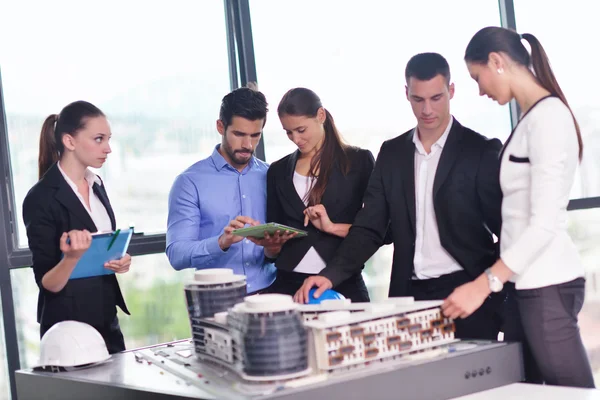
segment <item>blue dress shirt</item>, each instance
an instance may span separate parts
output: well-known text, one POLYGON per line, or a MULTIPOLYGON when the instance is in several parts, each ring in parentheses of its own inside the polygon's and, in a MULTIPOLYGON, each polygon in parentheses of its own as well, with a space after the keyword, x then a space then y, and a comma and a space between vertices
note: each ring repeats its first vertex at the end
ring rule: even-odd
POLYGON ((266 222, 266 176, 269 165, 253 157, 247 166, 241 173, 230 165, 218 151, 220 145, 217 145, 211 156, 194 164, 177 177, 171 189, 169 196, 168 225, 166 239, 166 253, 172 266, 177 270, 188 268, 230 268, 237 274, 243 274, 247 276, 248 293, 268 287, 274 280, 276 271, 274 264, 265 261, 263 248, 246 239, 232 245, 226 252, 219 247, 218 239, 231 220, 240 215, 248 216, 262 223, 266 222))

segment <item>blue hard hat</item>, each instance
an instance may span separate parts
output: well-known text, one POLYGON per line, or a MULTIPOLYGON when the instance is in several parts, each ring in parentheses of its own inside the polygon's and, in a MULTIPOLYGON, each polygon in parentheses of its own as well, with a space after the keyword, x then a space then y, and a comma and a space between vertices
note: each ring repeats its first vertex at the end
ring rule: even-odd
POLYGON ((328 289, 322 293, 319 297, 320 298, 314 298, 314 293, 318 289, 314 288, 310 290, 309 295, 309 300, 308 304, 318 304, 322 302, 324 300, 332 300, 345 299, 345 297, 341 294, 331 289, 328 289))

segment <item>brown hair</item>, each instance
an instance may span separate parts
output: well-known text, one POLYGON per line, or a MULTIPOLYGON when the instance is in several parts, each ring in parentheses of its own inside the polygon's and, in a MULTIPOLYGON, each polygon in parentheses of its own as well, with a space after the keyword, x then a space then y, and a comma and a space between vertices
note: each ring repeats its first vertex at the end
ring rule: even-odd
MULTIPOLYGON (((309 176, 317 178, 315 183, 307 195, 308 205, 315 205, 320 203, 324 194, 333 167, 337 164, 344 175, 348 174, 350 168, 350 164, 346 150, 348 147, 343 142, 335 124, 333 117, 325 108, 326 118, 324 124, 325 137, 321 147, 312 159, 310 165, 309 176)), ((320 99, 314 91, 304 88, 295 88, 288 91, 283 97, 278 106, 277 111, 280 117, 284 115, 303 116, 312 118, 316 117, 318 110, 323 107, 320 99)))
POLYGON ((68 105, 58 114, 52 114, 46 118, 42 126, 40 136, 38 166, 38 177, 40 180, 50 167, 60 159, 64 151, 64 146, 61 138, 66 134, 76 135, 79 130, 83 129, 88 118, 100 116, 105 116, 102 111, 92 104, 84 101, 77 101, 68 105))
POLYGON ((556 79, 545 51, 538 39, 534 35, 527 33, 520 35, 513 30, 499 27, 485 27, 475 34, 467 46, 464 59, 468 63, 487 64, 490 52, 504 53, 517 63, 528 68, 532 67, 535 77, 540 85, 554 96, 558 97, 567 107, 571 113, 575 125, 579 147, 579 159, 582 160, 583 150, 583 143, 579 125, 567 101, 565 96, 556 79), (524 38, 531 46, 531 56, 521 41, 524 38))

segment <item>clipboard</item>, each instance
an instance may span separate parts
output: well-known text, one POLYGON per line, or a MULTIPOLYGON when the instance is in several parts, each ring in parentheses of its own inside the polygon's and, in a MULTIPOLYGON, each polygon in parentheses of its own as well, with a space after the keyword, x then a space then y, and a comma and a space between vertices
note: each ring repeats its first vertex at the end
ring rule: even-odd
POLYGON ((232 231, 232 234, 245 237, 264 238, 264 232, 268 232, 270 236, 271 235, 278 231, 284 232, 297 233, 295 238, 304 237, 308 235, 307 231, 302 230, 284 225, 275 223, 267 223, 260 225, 237 229, 232 231))
POLYGON ((98 233, 92 235, 92 240, 90 246, 77 263, 69 279, 77 279, 103 275, 108 275, 116 273, 104 267, 106 262, 122 258, 126 253, 134 230, 130 228, 123 230, 118 230, 114 232, 98 233))

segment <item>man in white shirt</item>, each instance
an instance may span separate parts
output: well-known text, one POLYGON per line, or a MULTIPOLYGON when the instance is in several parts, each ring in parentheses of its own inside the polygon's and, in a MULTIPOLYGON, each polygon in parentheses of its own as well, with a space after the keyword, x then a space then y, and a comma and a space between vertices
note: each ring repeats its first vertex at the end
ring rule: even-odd
MULTIPOLYGON (((499 166, 498 155, 502 145, 498 139, 489 139, 461 125, 450 113, 450 101, 454 94, 454 85, 450 80, 449 63, 440 55, 433 52, 415 55, 408 63, 406 69, 406 95, 417 121, 417 127, 383 144, 364 199, 364 207, 358 214, 348 235, 340 247, 336 256, 317 277, 308 278, 298 295, 302 301, 313 286, 319 286, 320 291, 339 284, 358 269, 383 244, 387 229, 391 229, 394 245, 394 254, 389 295, 394 296, 414 296, 416 300, 444 299, 457 287, 474 279, 495 262, 498 256, 498 247, 493 235, 499 236, 501 221, 501 193, 498 174, 499 166)), ((456 336, 463 338, 496 339, 503 323, 505 292, 493 293, 480 309, 470 317, 456 321, 456 336)))

